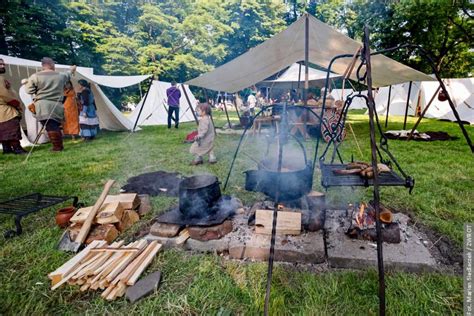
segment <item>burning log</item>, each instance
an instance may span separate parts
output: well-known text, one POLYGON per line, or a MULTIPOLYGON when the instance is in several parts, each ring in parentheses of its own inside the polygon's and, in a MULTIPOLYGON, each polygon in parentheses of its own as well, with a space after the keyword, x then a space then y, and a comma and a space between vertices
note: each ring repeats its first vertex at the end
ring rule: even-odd
MULTIPOLYGON (((351 224, 346 233, 350 238, 373 241, 377 241, 377 237, 375 225, 376 219, 374 207, 370 204, 361 203, 359 207, 354 210, 351 220, 351 224)), ((390 210, 382 205, 380 205, 380 219, 382 223, 382 241, 390 243, 400 243, 401 239, 400 229, 398 223, 393 223, 393 216, 390 210)))

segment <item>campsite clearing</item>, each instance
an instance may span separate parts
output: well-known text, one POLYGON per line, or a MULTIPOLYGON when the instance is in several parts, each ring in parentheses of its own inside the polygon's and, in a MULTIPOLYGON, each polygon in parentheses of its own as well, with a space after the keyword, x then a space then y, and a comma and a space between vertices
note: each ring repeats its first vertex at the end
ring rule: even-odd
MULTIPOLYGON (((176 250, 169 250, 159 253, 147 273, 158 270, 163 272, 163 283, 158 292, 133 305, 122 299, 111 303, 105 302, 95 293, 82 293, 75 287, 66 286, 54 292, 49 291, 48 273, 72 256, 55 249, 61 233, 54 223, 55 208, 28 217, 24 221, 24 235, 10 240, 0 239, 0 313, 10 314, 19 312, 27 314, 84 313, 96 314, 113 313, 124 314, 136 313, 147 314, 159 312, 164 314, 217 313, 245 313, 254 314, 262 312, 266 275, 266 263, 246 263, 228 260, 212 255, 196 255, 176 250)), ((37 148, 27 164, 23 165, 21 156, 0 156, 0 180, 2 184, 2 199, 34 192, 65 195, 78 195, 83 202, 90 205, 99 194, 105 179, 113 178, 123 185, 130 176, 158 170, 177 171, 185 175, 209 171, 224 180, 238 140, 238 135, 221 135, 217 137, 216 152, 219 162, 215 165, 190 166, 189 145, 182 144, 185 135, 195 128, 194 122, 181 125, 179 130, 168 130, 165 126, 147 127, 135 134, 102 132, 96 142, 65 141, 65 152, 51 155, 47 144, 37 148)), ((474 167, 470 151, 457 125, 453 123, 430 120, 423 120, 418 130, 442 130, 461 138, 446 142, 411 142, 389 141, 390 148, 404 168, 417 180, 412 196, 404 189, 382 188, 382 202, 412 215, 415 221, 452 240, 456 247, 461 247, 463 222, 473 222, 474 188, 474 167)), ((377 275, 375 271, 332 271, 324 265, 300 266, 277 265, 274 274, 271 311, 287 314, 297 313, 340 314, 375 314, 378 310, 377 287, 377 275)), ((388 314, 459 314, 462 309, 462 280, 461 276, 432 273, 428 274, 386 273, 388 314)), ((344 160, 350 160, 352 153, 356 159, 367 160, 369 156, 367 116, 352 112, 349 117, 365 156, 360 158, 353 139, 350 135, 340 147, 344 160)), ((128 242, 155 215, 169 208, 177 199, 168 197, 152 197, 153 210, 121 236, 128 242)), ((228 191, 246 202, 254 201, 256 195, 242 190, 243 177, 240 170, 236 169, 228 191)), ((371 196, 365 189, 354 191, 332 189, 328 191, 328 199, 371 196)), ((403 118, 391 117, 388 129, 401 129, 403 118)), ((5 230, 13 225, 10 217, 0 216, 0 229, 5 230)), ((223 113, 214 113, 217 127, 226 123, 223 113)), ((319 190, 319 174, 315 175, 315 188, 319 190)), ((474 128, 467 126, 470 135, 474 136, 474 128)), ((415 118, 409 118, 409 126, 415 122, 415 118)))

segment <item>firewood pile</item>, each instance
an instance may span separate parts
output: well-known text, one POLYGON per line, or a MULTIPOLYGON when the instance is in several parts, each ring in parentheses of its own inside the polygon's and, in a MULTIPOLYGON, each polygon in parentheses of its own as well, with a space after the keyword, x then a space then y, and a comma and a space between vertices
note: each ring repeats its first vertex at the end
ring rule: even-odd
POLYGON ((83 250, 60 267, 48 275, 52 282, 52 291, 64 284, 79 285, 81 293, 88 290, 103 290, 101 297, 110 301, 123 296, 128 286, 134 285, 140 276, 152 261, 162 246, 155 241, 148 243, 146 240, 143 239, 124 245, 124 241, 118 241, 108 245, 106 241, 100 240, 94 240, 83 250))
MULTIPOLYGON (((92 228, 85 242, 86 244, 90 244, 93 240, 104 240, 109 243, 116 239, 118 235, 130 227, 139 220, 140 215, 151 209, 149 198, 145 197, 140 198, 136 193, 126 193, 128 194, 108 195, 105 200, 94 219, 92 228)), ((79 209, 70 220, 71 224, 68 228, 72 240, 75 239, 93 206, 79 209)))

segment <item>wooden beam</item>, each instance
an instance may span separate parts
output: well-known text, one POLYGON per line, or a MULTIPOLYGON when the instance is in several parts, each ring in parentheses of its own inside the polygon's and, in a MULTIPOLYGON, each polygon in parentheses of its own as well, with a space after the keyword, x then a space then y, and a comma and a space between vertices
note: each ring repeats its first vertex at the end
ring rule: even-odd
MULTIPOLYGON (((301 235, 301 213, 297 212, 278 211, 277 223, 276 228, 276 233, 279 235, 301 235)), ((272 231, 273 214, 273 210, 256 210, 255 229, 255 233, 260 234, 271 235, 272 231)))

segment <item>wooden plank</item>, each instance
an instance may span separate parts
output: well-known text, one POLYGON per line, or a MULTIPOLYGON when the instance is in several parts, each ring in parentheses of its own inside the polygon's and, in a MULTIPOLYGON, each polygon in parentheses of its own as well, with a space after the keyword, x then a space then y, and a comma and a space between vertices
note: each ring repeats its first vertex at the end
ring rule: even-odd
POLYGON ((120 281, 122 281, 126 282, 128 279, 133 273, 140 265, 143 261, 146 256, 150 253, 157 243, 156 241, 152 241, 133 261, 112 281, 112 284, 116 284, 120 281))
POLYGON ((122 232, 124 231, 130 227, 139 220, 139 216, 137 212, 133 210, 125 210, 122 217, 120 221, 117 225, 118 230, 122 232))
POLYGON ((140 276, 152 261, 158 252, 162 247, 162 244, 156 244, 156 245, 150 253, 143 261, 140 265, 130 277, 127 281, 127 285, 134 285, 140 276))
POLYGON ((115 195, 108 195, 103 203, 119 202, 125 210, 126 209, 135 209, 139 206, 140 202, 137 194, 135 193, 121 193, 123 194, 115 195))
MULTIPOLYGON (((107 275, 106 280, 110 282, 112 282, 119 273, 123 271, 126 267, 139 253, 135 252, 133 253, 127 253, 125 254, 123 262, 120 263, 111 273, 107 275)), ((148 241, 144 240, 140 240, 140 241, 137 247, 143 250, 146 246, 148 241)))
MULTIPOLYGON (((280 235, 297 235, 301 234, 301 213, 297 212, 278 211, 276 229, 276 233, 280 235)), ((255 234, 262 234, 271 235, 272 231, 273 215, 273 210, 256 210, 255 229, 255 234)))
POLYGON ((91 207, 86 207, 78 209, 77 211, 70 220, 72 223, 81 224, 82 224, 86 221, 87 217, 91 210, 92 210, 93 206, 89 206, 91 207))
POLYGON ((120 202, 113 202, 109 203, 104 203, 100 210, 96 216, 95 221, 99 224, 106 224, 119 223, 122 217, 124 212, 124 208, 120 202))
POLYGON ((90 251, 96 247, 101 247, 107 243, 104 241, 95 241, 88 246, 57 269, 49 274, 48 273, 48 277, 52 280, 52 286, 53 286, 62 280, 63 276, 66 275, 75 269, 84 258, 88 256, 90 251))
POLYGON ((189 232, 187 228, 185 228, 180 234, 177 238, 176 240, 176 244, 179 245, 184 244, 186 241, 190 236, 189 232))
MULTIPOLYGON (((58 282, 51 287, 51 290, 55 290, 56 289, 60 286, 64 284, 69 280, 75 276, 77 272, 82 270, 82 269, 88 265, 93 261, 94 257, 91 257, 90 259, 82 263, 82 261, 80 264, 76 269, 72 271, 68 274, 63 276, 62 280, 58 282)), ((95 253, 94 256, 96 255, 95 253)))
POLYGON ((75 242, 80 244, 84 243, 84 242, 86 238, 89 233, 92 223, 95 217, 97 212, 100 208, 104 201, 110 189, 114 183, 116 181, 112 180, 108 180, 99 198, 94 205, 93 208, 88 215, 75 241, 75 242))

